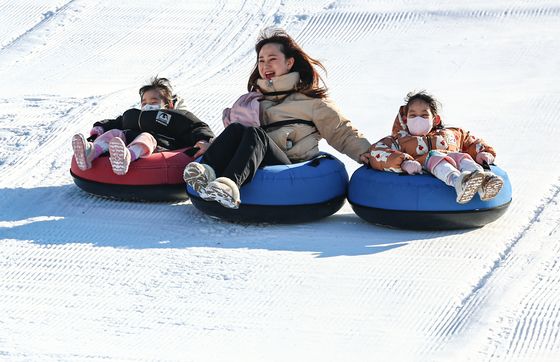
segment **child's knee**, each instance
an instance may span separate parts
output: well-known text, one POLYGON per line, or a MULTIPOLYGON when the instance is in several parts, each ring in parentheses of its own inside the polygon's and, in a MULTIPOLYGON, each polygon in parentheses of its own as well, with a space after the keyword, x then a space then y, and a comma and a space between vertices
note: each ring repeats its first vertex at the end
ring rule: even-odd
POLYGON ((135 150, 141 148, 142 152, 137 155, 140 156, 146 156, 151 154, 155 150, 157 146, 157 142, 155 138, 149 133, 143 132, 134 139, 129 145, 130 149, 134 148, 135 150))
POLYGON ((447 156, 452 159, 458 165, 464 160, 471 161, 475 162, 474 161, 471 156, 467 153, 457 152, 450 152, 452 153, 448 153, 447 156))
POLYGON ((442 163, 448 163, 456 169, 457 165, 453 159, 446 154, 435 150, 429 152, 428 156, 425 161, 424 166, 429 172, 433 172, 436 167, 442 163))
POLYGON ((113 129, 106 132, 99 137, 97 138, 109 141, 111 141, 109 140, 116 137, 124 140, 125 140, 124 131, 123 131, 119 129, 113 129))

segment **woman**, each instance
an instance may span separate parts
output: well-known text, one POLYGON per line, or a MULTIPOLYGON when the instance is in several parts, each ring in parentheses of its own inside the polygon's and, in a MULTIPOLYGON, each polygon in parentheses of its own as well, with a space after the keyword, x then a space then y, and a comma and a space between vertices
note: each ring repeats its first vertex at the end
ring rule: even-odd
POLYGON ((240 203, 239 188, 251 181, 259 167, 305 161, 319 155, 318 142, 323 137, 332 147, 359 162, 366 159, 370 142, 357 131, 347 119, 342 116, 332 102, 328 100, 326 88, 319 86, 320 77, 315 67, 325 70, 322 64, 308 55, 288 34, 281 30, 276 30, 269 35, 261 35, 256 45, 257 61, 248 82, 248 94, 243 95, 230 110, 224 110, 224 123, 226 127, 210 146, 199 163, 193 162, 186 166, 184 173, 185 182, 196 190, 203 199, 218 202, 227 208, 238 208, 240 203))

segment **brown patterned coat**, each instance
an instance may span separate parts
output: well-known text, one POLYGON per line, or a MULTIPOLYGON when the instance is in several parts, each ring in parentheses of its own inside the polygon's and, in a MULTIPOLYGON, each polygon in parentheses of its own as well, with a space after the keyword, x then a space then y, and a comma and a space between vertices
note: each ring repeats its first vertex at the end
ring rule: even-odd
POLYGON ((410 134, 406 125, 406 115, 404 110, 404 106, 401 106, 394 122, 391 136, 387 136, 375 143, 370 147, 369 160, 369 164, 373 169, 397 172, 403 172, 400 165, 406 160, 417 160, 423 167, 428 154, 432 150, 437 150, 444 153, 457 152, 462 152, 467 153, 474 159, 476 159, 476 155, 481 152, 488 152, 495 156, 497 156, 493 148, 481 139, 474 136, 470 132, 458 127, 442 127, 441 122, 435 127, 425 136, 415 136, 410 134))

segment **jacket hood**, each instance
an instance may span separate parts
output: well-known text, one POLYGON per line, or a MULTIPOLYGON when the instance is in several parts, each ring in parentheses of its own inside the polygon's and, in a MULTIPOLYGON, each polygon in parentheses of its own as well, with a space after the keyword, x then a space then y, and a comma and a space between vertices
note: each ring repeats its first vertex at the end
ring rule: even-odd
POLYGON ((400 106, 396 117, 395 118, 392 129, 392 136, 397 138, 403 136, 407 134, 409 134, 408 129, 406 125, 406 119, 405 106, 400 106))
POLYGON ((175 95, 174 98, 174 107, 171 109, 178 110, 188 111, 186 103, 182 97, 175 95))

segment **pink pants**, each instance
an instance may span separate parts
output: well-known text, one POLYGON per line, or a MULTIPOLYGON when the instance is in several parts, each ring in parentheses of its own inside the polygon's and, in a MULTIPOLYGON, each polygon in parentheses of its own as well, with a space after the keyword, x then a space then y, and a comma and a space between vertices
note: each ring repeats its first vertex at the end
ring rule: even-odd
MULTIPOLYGON (((156 148, 157 142, 151 134, 146 132, 143 132, 135 138, 127 147, 128 148, 140 157, 146 157, 152 154, 156 148)), ((102 153, 109 151, 109 141, 114 138, 119 138, 125 142, 126 142, 124 131, 117 129, 111 129, 95 139, 93 143, 94 147, 102 153)))
POLYGON ((430 151, 430 152, 425 162, 424 168, 428 170, 429 172, 433 172, 436 166, 443 162, 451 164, 452 166, 460 171, 467 171, 482 170, 482 167, 476 163, 468 153, 454 152, 449 153, 445 153, 437 151, 430 151))
POLYGON ((447 153, 436 151, 430 151, 429 155, 425 162, 424 168, 439 179, 443 181, 450 186, 454 186, 454 180, 459 176, 461 171, 483 171, 483 168, 475 162, 469 154, 457 152, 447 153))

